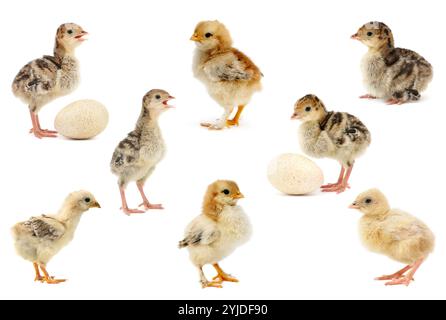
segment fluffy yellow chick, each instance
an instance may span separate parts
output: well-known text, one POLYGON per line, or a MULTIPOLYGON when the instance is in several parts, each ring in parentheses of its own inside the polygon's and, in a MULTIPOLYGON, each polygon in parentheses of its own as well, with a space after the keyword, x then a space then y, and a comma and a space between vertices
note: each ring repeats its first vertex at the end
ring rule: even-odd
POLYGON ((91 208, 100 208, 99 204, 91 193, 87 191, 79 191, 69 194, 58 213, 55 215, 43 215, 39 217, 33 217, 26 221, 18 223, 12 228, 12 232, 17 252, 23 258, 33 263, 36 275, 35 280, 43 283, 52 284, 58 284, 67 280, 61 279, 56 279, 50 276, 46 269, 47 263, 64 247, 71 242, 81 218, 82 214, 91 208), (40 273, 40 269, 44 273, 43 277, 40 273))
POLYGON ((179 244, 180 248, 188 247, 191 261, 199 270, 200 281, 203 288, 210 287, 222 288, 222 282, 226 281, 231 282, 238 282, 238 280, 223 271, 218 263, 225 258, 234 252, 235 249, 248 241, 251 235, 251 225, 249 220, 243 209, 237 205, 238 200, 244 197, 236 183, 232 181, 220 180, 211 184, 208 188, 204 198, 202 214, 192 221, 186 230, 184 239, 179 244), (208 264, 212 264, 216 270, 218 274, 211 282, 204 276, 203 267, 208 264))
POLYGON ((391 209, 387 200, 383 193, 377 189, 371 189, 359 195, 350 208, 359 210, 364 214, 360 221, 360 233, 362 241, 367 248, 372 251, 378 253, 383 254, 397 261, 408 264, 405 268, 393 274, 380 277, 375 280, 388 281, 385 285, 409 285, 413 279, 414 275, 421 265, 427 258, 434 248, 435 237, 429 228, 420 220, 407 213, 397 209, 391 209))
POLYGON ((225 26, 218 21, 203 21, 197 25, 191 39, 196 43, 196 47, 193 64, 193 70, 195 77, 204 83, 211 97, 225 109, 224 113, 215 123, 202 123, 202 125, 211 129, 221 129, 227 126, 238 126, 240 116, 246 106, 249 102, 253 94, 261 89, 261 81, 262 75, 258 67, 243 53, 232 47, 232 40, 229 32, 225 26), (232 120, 227 120, 236 105, 238 109, 232 120))

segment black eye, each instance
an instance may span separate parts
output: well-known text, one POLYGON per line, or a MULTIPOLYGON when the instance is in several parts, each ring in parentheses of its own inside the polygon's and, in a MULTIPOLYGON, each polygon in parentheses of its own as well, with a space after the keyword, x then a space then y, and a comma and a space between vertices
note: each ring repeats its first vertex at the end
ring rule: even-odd
POLYGON ((158 100, 162 97, 159 95, 157 95, 154 97, 158 100))
POLYGON ((225 195, 229 195, 230 191, 227 189, 225 189, 221 192, 224 193, 225 195))
POLYGON ((73 35, 73 29, 72 31, 71 29, 66 32, 71 35, 72 33, 73 35))
POLYGON ((85 197, 85 202, 88 203, 92 200, 88 197, 86 199, 85 197))
POLYGON ((212 33, 209 33, 209 32, 205 34, 205 37, 208 38, 212 37, 212 33))
POLYGON ((368 32, 367 35, 369 37, 373 36, 373 32, 368 32))
POLYGON ((365 200, 366 205, 367 204, 368 204, 372 203, 372 199, 368 198, 365 200))
POLYGON ((310 112, 311 111, 311 107, 309 106, 305 108, 306 113, 307 112, 310 112))

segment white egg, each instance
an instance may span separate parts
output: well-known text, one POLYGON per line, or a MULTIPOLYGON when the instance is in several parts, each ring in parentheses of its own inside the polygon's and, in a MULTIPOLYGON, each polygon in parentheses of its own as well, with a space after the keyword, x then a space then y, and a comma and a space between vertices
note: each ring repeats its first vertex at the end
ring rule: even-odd
POLYGON ((109 117, 107 109, 100 102, 93 100, 79 100, 70 104, 61 110, 57 115, 55 121, 55 128, 60 134, 68 138, 75 139, 91 139, 104 131, 107 126, 109 117))
POLYGON ((324 179, 322 170, 311 160, 302 155, 294 154, 282 154, 270 162, 268 169, 268 178, 270 182, 275 188, 283 193, 291 195, 303 195, 311 193, 319 189, 323 183, 324 179))

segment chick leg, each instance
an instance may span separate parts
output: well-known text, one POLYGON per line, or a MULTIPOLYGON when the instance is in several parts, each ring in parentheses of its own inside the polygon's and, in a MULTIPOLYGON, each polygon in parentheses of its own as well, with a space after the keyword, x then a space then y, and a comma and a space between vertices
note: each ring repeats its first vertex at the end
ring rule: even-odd
POLYGON ((226 122, 227 126, 239 126, 239 119, 245 107, 244 105, 240 105, 239 107, 238 105, 238 109, 233 119, 231 120, 227 120, 226 122))
POLYGON ((143 200, 143 203, 139 205, 144 207, 146 210, 153 209, 160 209, 160 210, 164 209, 162 205, 163 204, 151 204, 147 198, 144 192, 143 185, 143 183, 139 182, 137 182, 137 186, 143 200))
POLYGON ((38 264, 35 261, 33 264, 35 271, 36 274, 35 279, 34 281, 38 281, 42 282, 44 278, 41 276, 38 264))
POLYGON ((329 184, 321 186, 322 189, 332 188, 337 186, 341 184, 344 177, 345 171, 345 170, 344 166, 341 166, 341 171, 337 182, 333 184, 329 184))
POLYGON ((326 188, 321 191, 326 192, 335 192, 338 194, 342 193, 343 192, 350 187, 348 184, 349 179, 352 171, 353 169, 354 163, 352 163, 348 168, 344 177, 343 178, 341 183, 330 188, 326 188))
POLYGON ((397 279, 401 278, 405 273, 413 267, 413 265, 409 265, 399 271, 391 275, 386 275, 376 278, 375 279, 375 280, 380 281, 385 281, 397 279))
POLYGON ((39 128, 40 129, 45 132, 47 133, 51 133, 56 134, 59 132, 53 130, 41 129, 40 121, 39 116, 37 113, 36 116, 37 124, 39 128))
POLYGON ((217 276, 212 279, 217 281, 221 283, 225 281, 228 282, 239 282, 239 280, 234 277, 233 277, 230 275, 225 273, 218 264, 214 264, 213 266, 216 270, 218 274, 217 276))
POLYGON ((203 288, 207 288, 211 287, 218 288, 222 288, 222 286, 220 282, 214 282, 216 281, 209 282, 205 276, 202 267, 199 267, 199 269, 200 281, 203 288))
POLYGON ((144 211, 136 209, 129 209, 127 204, 124 187, 120 187, 120 193, 122 202, 122 206, 121 208, 125 214, 129 215, 132 214, 139 214, 144 213, 144 211))
POLYGON ((388 286, 402 285, 409 286, 414 277, 415 274, 424 261, 424 258, 421 258, 413 264, 412 268, 410 270, 407 275, 403 276, 399 277, 401 278, 394 279, 391 281, 386 283, 385 285, 388 286))
POLYGON ((66 281, 66 279, 55 279, 49 275, 44 265, 40 264, 40 268, 44 274, 44 278, 43 278, 42 282, 44 282, 48 284, 57 284, 62 283, 66 281))
POLYGON ((365 95, 360 96, 360 99, 376 99, 378 98, 374 96, 369 94, 365 94, 365 95))
POLYGON ((40 139, 45 137, 49 137, 54 138, 58 136, 54 133, 47 131, 41 129, 40 126, 39 120, 37 114, 31 111, 30 110, 30 114, 32 122, 33 127, 30 131, 30 133, 33 133, 35 137, 39 138, 40 139))

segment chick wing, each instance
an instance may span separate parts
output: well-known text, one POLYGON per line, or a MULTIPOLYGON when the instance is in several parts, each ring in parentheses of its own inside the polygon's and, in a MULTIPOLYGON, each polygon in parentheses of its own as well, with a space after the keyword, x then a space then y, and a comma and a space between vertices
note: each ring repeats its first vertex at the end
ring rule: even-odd
POLYGON ((22 223, 23 225, 30 235, 37 238, 44 240, 56 240, 63 236, 66 230, 65 225, 61 222, 53 218, 43 215, 40 217, 32 217, 27 221, 22 223))

